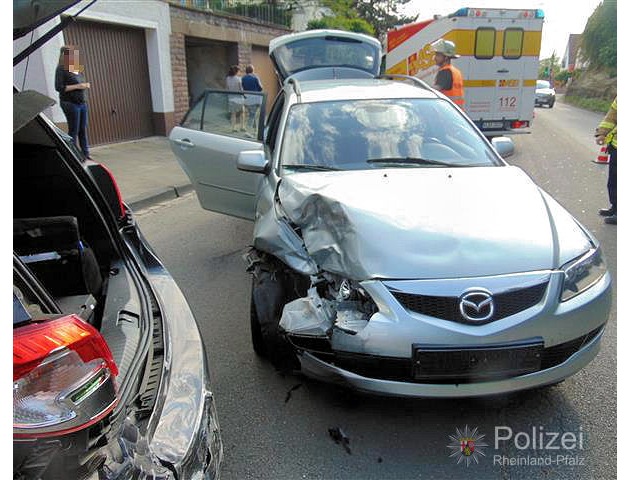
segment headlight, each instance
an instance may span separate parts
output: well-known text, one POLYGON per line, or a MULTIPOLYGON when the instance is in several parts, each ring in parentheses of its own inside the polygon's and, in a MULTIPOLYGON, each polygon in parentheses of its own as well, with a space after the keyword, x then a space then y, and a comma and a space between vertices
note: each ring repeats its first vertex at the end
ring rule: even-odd
POLYGON ((589 288, 602 278, 606 272, 606 266, 601 254, 600 248, 596 248, 573 260, 561 267, 565 275, 561 297, 562 302, 566 301, 581 293, 589 288))

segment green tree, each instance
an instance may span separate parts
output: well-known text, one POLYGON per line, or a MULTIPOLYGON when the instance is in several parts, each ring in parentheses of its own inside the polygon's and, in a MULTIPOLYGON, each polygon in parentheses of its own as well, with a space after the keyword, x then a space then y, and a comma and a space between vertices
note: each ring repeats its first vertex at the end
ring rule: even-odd
POLYGON ((386 32, 396 26, 412 22, 416 19, 416 16, 406 16, 400 13, 400 8, 411 0, 355 0, 354 5, 360 16, 374 26, 377 38, 382 38, 386 32))
POLYGON ((580 53, 581 57, 589 63, 589 68, 596 69, 604 68, 616 73, 617 61, 617 0, 603 0, 594 11, 589 18, 581 38, 581 48, 580 53))
POLYGON ((554 50, 551 57, 539 61, 539 67, 538 78, 543 79, 549 79, 553 72, 554 79, 558 75, 561 69, 560 63, 555 51, 554 50))
POLYGON ((565 84, 572 75, 571 74, 568 70, 564 69, 562 70, 561 70, 555 75, 555 79, 556 81, 562 83, 560 84, 565 84))
POLYGON ((369 34, 381 39, 387 31, 395 26, 415 21, 415 17, 404 16, 399 13, 399 8, 411 0, 322 0, 322 5, 331 9, 335 16, 309 22, 308 29, 323 28, 335 28, 369 34))
POLYGON ((335 29, 355 32, 374 36, 375 30, 373 26, 363 19, 357 18, 350 18, 342 16, 336 16, 334 17, 327 17, 317 20, 313 20, 308 23, 307 28, 308 30, 319 29, 335 29))

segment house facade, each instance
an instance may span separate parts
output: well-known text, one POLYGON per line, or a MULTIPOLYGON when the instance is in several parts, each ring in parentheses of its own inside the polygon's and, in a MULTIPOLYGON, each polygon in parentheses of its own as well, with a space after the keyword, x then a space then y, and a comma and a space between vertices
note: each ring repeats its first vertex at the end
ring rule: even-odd
MULTIPOLYGON (((14 83, 18 88, 36 90, 58 101, 54 81, 60 47, 64 45, 74 45, 80 50, 80 61, 91 87, 88 93, 90 142, 95 145, 118 142, 154 135, 168 135, 173 126, 180 122, 192 102, 205 89, 224 89, 227 70, 230 65, 239 64, 244 72, 245 65, 253 64, 271 103, 278 89, 278 81, 268 54, 269 40, 292 31, 286 24, 274 24, 267 19, 239 14, 227 9, 212 8, 212 2, 192 0, 166 2, 158 0, 127 0, 123 2, 97 2, 81 13, 78 18, 27 59, 14 67, 14 83)), ((66 128, 63 112, 58 104, 46 110, 46 115, 62 128, 66 128)), ((29 35, 14 41, 14 56, 27 46, 31 39, 29 35)), ((38 38, 61 20, 56 18, 36 29, 34 36, 38 38)), ((80 4, 66 13, 72 16, 84 5, 80 4)))

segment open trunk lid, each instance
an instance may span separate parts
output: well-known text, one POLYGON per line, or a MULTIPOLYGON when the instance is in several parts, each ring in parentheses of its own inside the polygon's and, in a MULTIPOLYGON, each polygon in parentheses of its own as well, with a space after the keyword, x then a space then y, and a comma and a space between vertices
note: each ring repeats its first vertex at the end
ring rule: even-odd
POLYGON ((373 77, 377 76, 380 70, 381 46, 377 39, 365 35, 351 32, 331 30, 313 30, 283 36, 270 40, 269 54, 283 83, 290 77, 305 80, 332 78, 373 77))

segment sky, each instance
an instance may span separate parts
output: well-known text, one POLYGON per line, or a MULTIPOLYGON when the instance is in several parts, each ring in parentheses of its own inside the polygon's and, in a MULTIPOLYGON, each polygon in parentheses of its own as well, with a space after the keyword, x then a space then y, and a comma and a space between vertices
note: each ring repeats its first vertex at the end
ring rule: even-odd
POLYGON ((441 0, 437 2, 430 2, 426 0, 411 0, 404 8, 402 12, 408 15, 419 15, 418 21, 429 19, 435 14, 446 15, 454 12, 462 7, 489 8, 534 9, 542 9, 545 15, 543 26, 542 42, 540 55, 540 59, 549 58, 554 51, 561 60, 565 52, 570 33, 582 33, 589 17, 593 12, 601 0, 490 0, 473 0, 469 2, 462 0, 441 0))

